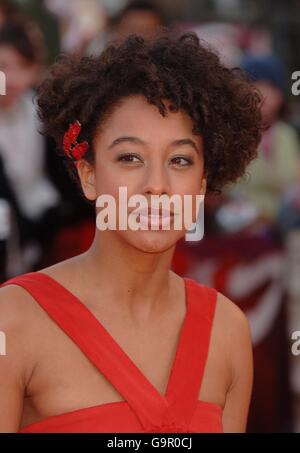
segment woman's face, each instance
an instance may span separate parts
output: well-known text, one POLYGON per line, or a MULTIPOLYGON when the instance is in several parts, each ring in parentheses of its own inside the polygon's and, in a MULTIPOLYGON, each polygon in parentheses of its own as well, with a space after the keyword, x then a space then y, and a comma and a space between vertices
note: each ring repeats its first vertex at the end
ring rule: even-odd
POLYGON ((33 86, 38 76, 38 65, 34 63, 29 62, 10 45, 0 45, 0 70, 5 74, 6 82, 6 95, 0 97, 0 106, 4 107, 8 107, 12 105, 20 99, 24 92, 33 86))
MULTIPOLYGON (((196 220, 196 195, 204 195, 206 183, 204 176, 203 144, 201 136, 192 133, 193 124, 189 115, 182 111, 174 113, 168 111, 168 115, 164 117, 160 114, 156 106, 149 104, 142 95, 135 95, 123 99, 108 117, 94 142, 94 147, 96 155, 93 169, 88 170, 88 164, 82 161, 78 168, 85 194, 90 199, 94 199, 104 194, 111 194, 117 202, 117 219, 119 219, 118 213, 119 187, 127 187, 127 197, 138 194, 145 196, 150 205, 151 195, 166 195, 170 197, 176 194, 183 199, 183 195, 193 195, 193 221, 196 220)), ((169 230, 157 229, 140 230, 134 231, 130 229, 111 231, 132 246, 146 252, 161 252, 175 245, 177 241, 185 235, 185 229, 175 230, 172 219, 169 230)), ((128 208, 127 212, 131 212, 136 208, 128 208)))

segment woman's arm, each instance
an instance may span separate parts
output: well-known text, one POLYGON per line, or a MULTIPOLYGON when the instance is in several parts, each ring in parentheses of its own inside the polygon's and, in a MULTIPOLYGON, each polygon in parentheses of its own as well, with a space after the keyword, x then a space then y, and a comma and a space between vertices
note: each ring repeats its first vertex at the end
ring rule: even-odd
POLYGON ((232 378, 230 387, 227 392, 225 406, 223 412, 223 431, 227 433, 234 432, 245 432, 246 430, 249 407, 251 397, 253 378, 253 357, 250 331, 248 321, 244 313, 234 304, 222 295, 220 295, 229 308, 230 314, 227 318, 226 323, 227 333, 226 338, 232 378))
POLYGON ((1 353, 5 352, 6 355, 0 355, 0 433, 13 433, 18 431, 22 415, 27 370, 30 360, 26 353, 27 349, 25 329, 26 320, 26 316, 24 304, 20 303, 20 290, 14 287, 0 288, 0 327, 2 346, 1 353), (5 350, 3 343, 5 337, 5 350))

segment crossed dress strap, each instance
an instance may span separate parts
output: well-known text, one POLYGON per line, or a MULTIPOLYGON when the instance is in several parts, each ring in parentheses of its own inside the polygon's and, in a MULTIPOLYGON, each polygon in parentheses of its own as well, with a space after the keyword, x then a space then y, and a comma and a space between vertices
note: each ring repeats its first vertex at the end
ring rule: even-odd
POLYGON ((215 290, 204 287, 189 279, 184 279, 186 292, 186 316, 181 330, 177 349, 165 395, 160 394, 113 338, 101 323, 83 303, 67 289, 52 277, 41 272, 32 272, 15 277, 3 283, 1 287, 13 284, 23 287, 81 350, 86 356, 115 388, 129 405, 135 414, 145 431, 157 430, 158 427, 174 426, 176 431, 176 424, 186 425, 190 421, 196 406, 208 349, 211 326, 215 302, 215 290))

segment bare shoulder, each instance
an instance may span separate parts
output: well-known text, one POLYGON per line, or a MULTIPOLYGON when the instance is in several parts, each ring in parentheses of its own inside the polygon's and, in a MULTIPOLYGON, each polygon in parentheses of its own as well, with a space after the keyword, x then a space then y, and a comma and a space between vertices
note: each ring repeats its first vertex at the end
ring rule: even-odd
POLYGON ((23 331, 26 325, 26 320, 29 320, 34 315, 35 311, 34 302, 32 297, 26 290, 21 287, 14 284, 9 285, 0 288, 0 328, 4 326, 8 329, 13 329, 17 331, 15 332, 23 331))
POLYGON ((25 381, 27 382, 35 365, 41 333, 43 328, 45 315, 33 297, 23 288, 17 285, 12 284, 0 288, 0 330, 5 339, 7 353, 6 362, 11 364, 22 373, 25 381))
POLYGON ((244 312, 232 301, 223 294, 218 292, 216 313, 216 317, 218 317, 220 322, 222 323, 223 329, 229 333, 231 337, 237 335, 246 336, 250 335, 250 331, 249 324, 248 320, 244 312))
POLYGON ((35 304, 30 295, 22 288, 15 285, 9 285, 4 287, 0 288, 0 329, 2 340, 2 349, 0 357, 0 407, 4 410, 0 412, 0 432, 17 432, 21 419, 23 404, 23 400, 27 390, 27 386, 29 382, 36 364, 38 345, 37 336, 35 336, 35 330, 38 323, 36 322, 38 314, 35 304))
POLYGON ((222 294, 218 293, 216 312, 216 323, 222 339, 223 350, 226 355, 228 364, 229 364, 231 377, 231 386, 235 385, 242 375, 249 374, 249 379, 251 379, 252 369, 252 346, 250 326, 247 318, 244 312, 232 301, 222 294))
POLYGON ((245 314, 235 303, 222 294, 218 293, 216 312, 216 320, 218 325, 222 332, 223 350, 225 353, 230 372, 230 384, 227 390, 225 406, 223 413, 223 426, 224 432, 245 432, 253 382, 253 359, 251 335, 249 323, 245 314))
MULTIPOLYGON (((31 327, 34 327, 33 322, 38 317, 45 317, 45 315, 38 304, 27 290, 20 286, 12 283, 6 286, 0 287, 0 331, 1 329, 1 323, 15 329, 19 328, 23 331, 31 322, 31 327)), ((76 280, 76 274, 74 278, 74 270, 80 272, 80 256, 79 256, 58 263, 38 271, 63 281, 76 280)))
POLYGON ((222 350, 227 362, 230 375, 230 388, 239 380, 241 375, 244 375, 247 371, 251 376, 252 370, 252 344, 250 326, 247 318, 244 312, 232 301, 221 293, 218 293, 215 317, 215 332, 222 341, 222 350))

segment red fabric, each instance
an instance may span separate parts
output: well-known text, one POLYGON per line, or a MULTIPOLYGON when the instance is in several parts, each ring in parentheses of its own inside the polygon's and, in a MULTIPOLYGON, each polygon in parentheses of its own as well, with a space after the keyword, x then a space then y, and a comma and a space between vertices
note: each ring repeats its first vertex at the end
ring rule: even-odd
POLYGON ((1 285, 16 284, 26 289, 39 304, 58 325, 77 345, 82 351, 124 398, 124 401, 109 403, 48 417, 38 422, 28 425, 19 431, 23 433, 53 432, 222 432, 222 408, 215 403, 199 401, 198 397, 209 349, 211 329, 214 316, 217 293, 214 289, 204 286, 189 278, 184 278, 186 295, 186 315, 181 329, 180 336, 165 395, 159 393, 86 306, 64 287, 53 278, 40 272, 33 272, 13 278, 1 285))

